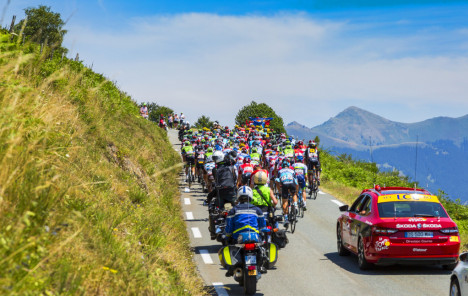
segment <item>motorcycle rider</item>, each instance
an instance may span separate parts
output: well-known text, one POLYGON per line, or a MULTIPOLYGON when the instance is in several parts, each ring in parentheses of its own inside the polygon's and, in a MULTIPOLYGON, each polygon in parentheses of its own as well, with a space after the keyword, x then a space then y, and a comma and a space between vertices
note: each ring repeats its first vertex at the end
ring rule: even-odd
MULTIPOLYGON (((263 213, 261 209, 249 203, 252 201, 253 196, 253 192, 251 188, 247 186, 241 186, 237 192, 237 198, 240 203, 230 210, 227 217, 226 222, 225 234, 229 241, 236 242, 240 233, 245 232, 253 232, 260 234, 261 229, 266 228, 266 221, 263 213)), ((263 262, 258 262, 260 272, 265 274, 266 270, 263 266, 263 262)), ((233 270, 229 269, 225 276, 233 276, 233 270)))

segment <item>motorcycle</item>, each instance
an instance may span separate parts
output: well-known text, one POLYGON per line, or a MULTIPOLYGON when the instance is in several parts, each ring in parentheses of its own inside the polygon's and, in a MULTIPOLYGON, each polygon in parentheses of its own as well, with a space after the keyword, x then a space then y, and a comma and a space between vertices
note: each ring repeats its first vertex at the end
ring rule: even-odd
MULTIPOLYGON (((247 232, 243 233, 240 233, 236 244, 231 244, 221 248, 218 252, 219 259, 223 267, 229 269, 225 276, 233 276, 235 281, 239 282, 239 285, 244 287, 244 294, 251 295, 255 294, 258 281, 261 277, 262 270, 265 265, 270 268, 273 267, 277 260, 277 249, 275 243, 266 243, 269 250, 268 255, 265 255, 265 248, 262 243, 262 239, 259 234, 252 232, 247 232)), ((265 232, 269 232, 268 228, 265 232)))
POLYGON ((224 238, 223 234, 226 226, 226 218, 228 214, 229 210, 229 204, 226 204, 226 209, 221 209, 215 205, 215 201, 213 199, 210 204, 208 209, 209 213, 209 228, 211 239, 214 240, 216 239, 219 242, 224 242, 224 238))

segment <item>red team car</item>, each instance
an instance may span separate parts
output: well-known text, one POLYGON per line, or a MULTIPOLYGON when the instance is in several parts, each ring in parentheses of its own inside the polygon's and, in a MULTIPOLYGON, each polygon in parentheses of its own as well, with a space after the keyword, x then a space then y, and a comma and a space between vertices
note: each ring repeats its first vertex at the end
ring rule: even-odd
POLYGON ((339 255, 343 256, 352 253, 357 254, 359 267, 363 269, 369 269, 374 264, 384 265, 399 264, 439 264, 448 269, 452 269, 456 266, 460 244, 460 239, 456 223, 450 218, 437 197, 425 190, 400 187, 391 187, 381 188, 377 185, 372 189, 364 190, 351 206, 345 205, 340 207, 342 213, 337 222, 337 245, 339 255))

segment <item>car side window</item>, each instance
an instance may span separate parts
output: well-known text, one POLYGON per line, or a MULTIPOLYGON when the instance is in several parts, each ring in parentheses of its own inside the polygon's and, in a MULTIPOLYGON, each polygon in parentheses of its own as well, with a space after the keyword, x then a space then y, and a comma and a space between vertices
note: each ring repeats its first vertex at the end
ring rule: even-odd
POLYGON ((359 215, 363 216, 367 216, 370 215, 371 211, 372 199, 370 196, 366 196, 366 197, 361 204, 358 210, 359 215))
POLYGON ((356 212, 359 207, 359 206, 362 202, 365 196, 364 195, 360 195, 362 196, 358 197, 351 207, 349 211, 350 212, 356 212))

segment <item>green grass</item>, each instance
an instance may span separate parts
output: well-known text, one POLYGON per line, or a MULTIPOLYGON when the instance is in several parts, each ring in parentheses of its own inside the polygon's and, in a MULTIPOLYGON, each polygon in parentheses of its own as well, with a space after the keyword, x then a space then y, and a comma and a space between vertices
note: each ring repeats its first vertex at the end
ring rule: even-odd
POLYGON ((176 177, 179 158, 170 145, 164 132, 154 124, 139 118, 137 104, 102 75, 93 72, 81 63, 58 57, 50 58, 50 49, 46 48, 43 54, 39 54, 39 47, 33 44, 19 45, 11 42, 3 32, 0 36, 0 169, 0 294, 21 295, 200 295, 205 293, 191 256, 187 234, 181 213, 176 177))
MULTIPOLYGON (((383 172, 379 170, 375 163, 371 163, 355 160, 349 155, 344 154, 339 156, 334 156, 326 151, 321 151, 321 162, 323 167, 322 178, 322 187, 324 191, 333 195, 348 204, 352 204, 359 195, 363 189, 373 188, 375 184, 388 187, 393 186, 414 187, 414 183, 407 177, 400 177, 398 171, 387 172, 383 172)), ((468 250, 468 207, 461 204, 459 199, 454 201, 447 196, 443 191, 438 191, 437 195, 452 219, 456 222, 460 230, 461 244, 461 250, 468 250)))

